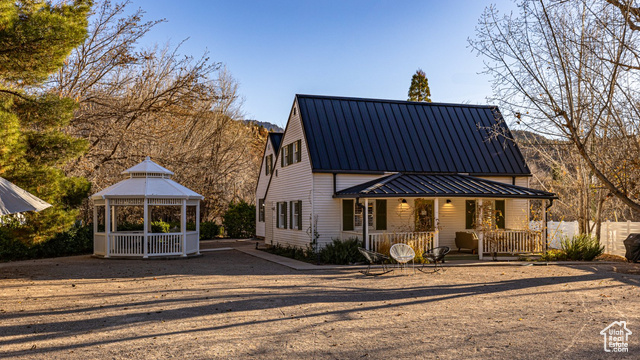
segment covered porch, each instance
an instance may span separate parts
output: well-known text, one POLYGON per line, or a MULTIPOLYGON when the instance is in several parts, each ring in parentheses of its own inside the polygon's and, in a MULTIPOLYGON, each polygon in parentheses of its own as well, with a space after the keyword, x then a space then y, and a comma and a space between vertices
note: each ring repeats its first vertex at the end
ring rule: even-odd
MULTIPOLYGON (((397 173, 336 192, 333 197, 342 201, 341 239, 354 238, 365 239, 363 247, 375 251, 386 250, 392 243, 405 243, 411 245, 417 252, 440 246, 448 246, 453 250, 458 250, 456 238, 473 237, 477 244, 477 252, 480 259, 487 254, 506 254, 541 253, 546 251, 546 228, 530 228, 530 200, 542 200, 540 219, 545 219, 547 209, 556 197, 551 193, 466 175, 437 175, 397 173)), ((473 251, 462 246, 465 251, 473 251)))

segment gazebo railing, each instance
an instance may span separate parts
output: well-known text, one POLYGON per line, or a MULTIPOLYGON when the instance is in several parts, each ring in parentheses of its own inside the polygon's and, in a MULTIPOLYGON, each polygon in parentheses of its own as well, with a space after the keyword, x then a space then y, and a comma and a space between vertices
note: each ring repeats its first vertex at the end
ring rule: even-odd
MULTIPOLYGON (((119 232, 109 234, 109 251, 108 256, 166 256, 179 255, 183 254, 183 237, 182 233, 151 233, 147 234, 147 250, 146 255, 144 249, 144 234, 139 232, 119 232)), ((198 253, 198 245, 199 239, 198 232, 186 232, 186 254, 198 253)), ((101 255, 107 255, 106 234, 97 232, 94 236, 94 253, 101 255)))

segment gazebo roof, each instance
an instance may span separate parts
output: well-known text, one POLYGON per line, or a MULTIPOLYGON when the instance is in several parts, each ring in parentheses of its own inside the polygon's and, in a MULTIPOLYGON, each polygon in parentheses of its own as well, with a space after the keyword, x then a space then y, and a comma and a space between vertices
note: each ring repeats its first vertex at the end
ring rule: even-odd
POLYGON ((174 173, 152 161, 148 156, 143 162, 124 171, 123 174, 130 174, 129 178, 119 182, 93 195, 92 199, 119 198, 162 198, 185 199, 194 199, 203 200, 203 196, 174 181, 170 177, 174 173))
POLYGON ((130 168, 123 171, 122 174, 144 173, 147 174, 159 174, 174 175, 173 172, 163 167, 152 161, 148 155, 144 161, 130 168))

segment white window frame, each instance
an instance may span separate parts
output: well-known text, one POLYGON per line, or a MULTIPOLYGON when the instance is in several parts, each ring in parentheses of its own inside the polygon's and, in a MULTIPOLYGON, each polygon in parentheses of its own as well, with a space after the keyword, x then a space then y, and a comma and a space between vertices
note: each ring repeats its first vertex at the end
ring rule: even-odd
POLYGON ((292 163, 297 163, 298 155, 298 154, 300 151, 300 149, 298 145, 299 144, 298 141, 294 141, 293 144, 293 150, 292 163))
POLYGON ((286 215, 284 211, 284 204, 283 202, 279 202, 277 203, 278 217, 278 224, 279 224, 278 228, 283 229, 285 228, 286 224, 285 225, 286 215))
MULTIPOLYGON (((363 227, 362 209, 359 205, 354 202, 354 229, 362 229, 363 227)), ((370 212, 369 213, 369 218, 368 229, 374 229, 375 227, 374 220, 375 222, 375 201, 371 201, 368 203, 370 212)))

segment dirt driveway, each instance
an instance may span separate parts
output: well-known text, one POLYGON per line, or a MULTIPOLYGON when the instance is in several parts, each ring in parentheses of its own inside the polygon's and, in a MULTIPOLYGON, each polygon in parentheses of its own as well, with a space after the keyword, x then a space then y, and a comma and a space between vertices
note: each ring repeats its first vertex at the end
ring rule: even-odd
POLYGON ((232 250, 204 253, 203 257, 181 260, 100 260, 85 256, 0 264, 0 358, 49 359, 144 359, 167 358, 192 359, 237 358, 281 359, 285 358, 328 359, 496 358, 567 359, 640 358, 640 276, 614 272, 611 265, 465 267, 448 269, 443 275, 393 273, 377 278, 365 278, 354 270, 314 271, 297 271, 232 250), (626 319, 629 331, 629 354, 604 353, 601 331, 612 322, 626 319))

